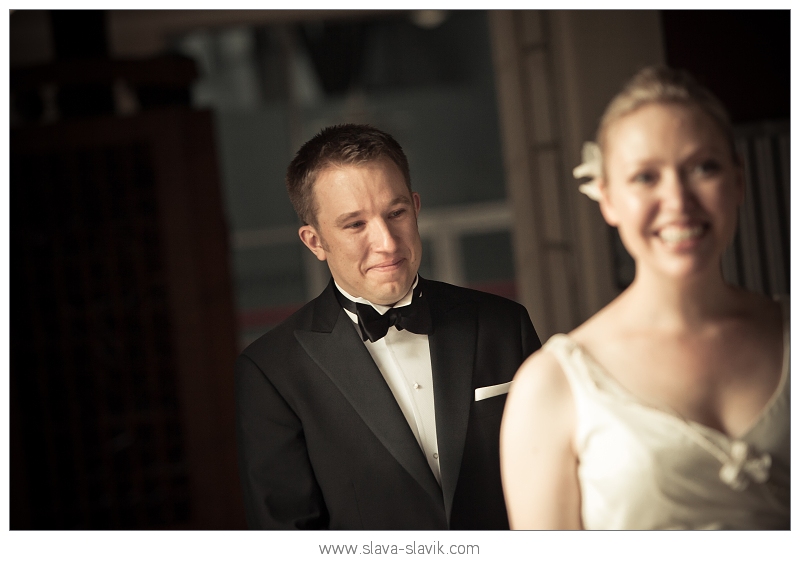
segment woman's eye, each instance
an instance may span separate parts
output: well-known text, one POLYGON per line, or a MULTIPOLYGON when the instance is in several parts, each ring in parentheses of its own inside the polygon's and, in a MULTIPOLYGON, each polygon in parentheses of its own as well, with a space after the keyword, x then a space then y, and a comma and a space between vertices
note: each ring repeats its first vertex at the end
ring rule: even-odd
POLYGON ((644 171, 634 175, 632 178, 632 182, 639 184, 650 185, 654 184, 657 180, 657 176, 655 173, 648 171, 644 171))
POLYGON ((720 164, 716 160, 710 159, 698 164, 695 168, 695 172, 701 175, 709 175, 713 174, 717 172, 721 169, 720 164))

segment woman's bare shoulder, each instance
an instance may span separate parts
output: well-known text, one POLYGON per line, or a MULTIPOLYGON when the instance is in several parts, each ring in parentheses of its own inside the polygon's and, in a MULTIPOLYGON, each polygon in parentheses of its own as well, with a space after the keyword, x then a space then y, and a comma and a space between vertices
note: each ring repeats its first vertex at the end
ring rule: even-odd
POLYGON ((733 336, 741 336, 751 340, 755 343, 762 343, 758 346, 763 348, 763 341, 782 342, 785 321, 784 317, 786 313, 784 309, 788 306, 788 297, 784 297, 781 301, 740 288, 732 288, 730 305, 719 320, 723 327, 733 332, 733 336))
POLYGON ((546 349, 540 349, 529 357, 521 366, 513 379, 512 390, 517 390, 516 394, 526 394, 535 395, 559 385, 566 378, 560 363, 554 354, 546 349))
POLYGON ((572 412, 572 391, 566 375, 556 355, 545 348, 530 356, 520 368, 513 380, 506 406, 506 414, 512 418, 525 420, 532 426, 528 429, 539 429, 546 423, 545 429, 551 426, 555 419, 560 419, 572 412))
POLYGON ((580 491, 576 475, 577 461, 572 441, 575 422, 575 411, 570 388, 557 357, 546 348, 532 355, 521 367, 515 377, 507 400, 500 435, 500 450, 501 472, 510 525, 513 529, 565 529, 580 528, 580 491))
POLYGON ((528 446, 534 443, 543 443, 547 445, 569 444, 573 427, 574 403, 571 387, 557 357, 550 351, 543 349, 530 356, 517 372, 512 383, 506 404, 501 435, 507 443, 515 443, 528 446))
POLYGON ((783 308, 782 302, 788 302, 788 296, 783 297, 779 300, 743 289, 737 289, 738 293, 738 300, 742 307, 745 313, 758 323, 774 325, 775 321, 782 318, 783 308))

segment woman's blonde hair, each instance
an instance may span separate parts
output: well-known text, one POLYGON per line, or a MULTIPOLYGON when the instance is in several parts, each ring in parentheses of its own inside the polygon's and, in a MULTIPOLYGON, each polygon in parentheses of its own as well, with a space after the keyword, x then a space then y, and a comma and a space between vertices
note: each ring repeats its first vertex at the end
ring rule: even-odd
POLYGON ((717 124, 729 142, 734 161, 738 162, 733 128, 726 110, 718 98, 708 90, 699 84, 687 72, 660 66, 651 66, 643 69, 631 78, 617 95, 611 100, 602 117, 597 131, 596 140, 603 154, 605 150, 605 138, 609 126, 617 120, 647 104, 654 103, 673 103, 696 107, 711 117, 717 124))

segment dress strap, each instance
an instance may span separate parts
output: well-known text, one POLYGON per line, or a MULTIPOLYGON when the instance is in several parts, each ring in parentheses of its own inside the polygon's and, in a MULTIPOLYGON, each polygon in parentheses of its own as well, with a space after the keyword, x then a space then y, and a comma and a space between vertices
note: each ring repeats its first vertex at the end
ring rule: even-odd
POLYGON ((596 393, 599 389, 604 388, 603 383, 598 381, 604 375, 598 375, 596 370, 593 371, 589 363, 593 362, 587 356, 579 344, 566 334, 555 334, 544 344, 543 349, 555 356, 570 385, 574 394, 583 393, 596 393))
POLYGON ((782 378, 785 378, 789 371, 790 355, 791 346, 790 337, 790 295, 782 295, 777 298, 781 307, 783 318, 783 348, 784 352, 783 359, 783 373, 782 378))

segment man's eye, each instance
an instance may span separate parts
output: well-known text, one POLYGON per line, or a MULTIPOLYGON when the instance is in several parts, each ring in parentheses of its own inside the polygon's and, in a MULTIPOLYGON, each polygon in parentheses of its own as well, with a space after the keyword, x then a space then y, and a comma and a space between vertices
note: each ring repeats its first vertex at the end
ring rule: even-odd
POLYGON ((398 210, 392 211, 389 215, 390 218, 394 218, 400 216, 406 212, 406 210, 404 209, 400 209, 398 210))
POLYGON ((346 225, 345 228, 348 229, 356 229, 364 225, 364 221, 358 221, 346 225))

